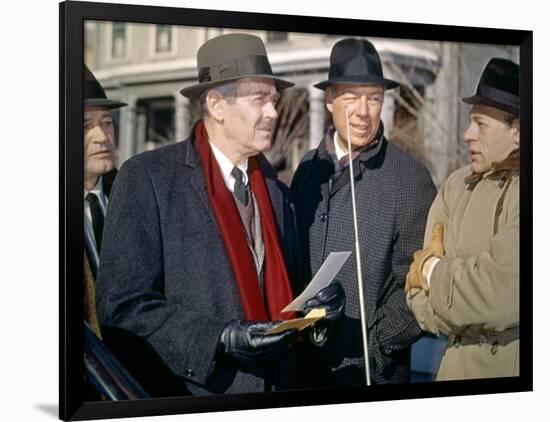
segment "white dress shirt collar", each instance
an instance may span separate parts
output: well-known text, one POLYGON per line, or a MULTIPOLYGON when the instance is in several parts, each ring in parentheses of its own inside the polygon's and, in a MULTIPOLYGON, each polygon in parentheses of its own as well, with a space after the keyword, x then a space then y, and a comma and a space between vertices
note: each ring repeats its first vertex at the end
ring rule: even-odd
POLYGON ((99 199, 101 204, 105 209, 106 198, 104 194, 103 183, 103 178, 99 177, 97 184, 89 191, 88 192, 85 188, 84 191, 84 198, 85 200, 88 193, 94 193, 99 199))
POLYGON ((341 147, 338 141, 338 133, 336 130, 334 133, 333 142, 334 140, 335 152, 338 160, 339 160, 343 157, 348 154, 346 150, 345 152, 341 147))
MULTIPOLYGON (((227 156, 215 145, 209 140, 209 143, 211 147, 222 174, 222 176, 227 187, 232 194, 234 190, 235 178, 231 174, 231 172, 235 166, 227 156)), ((244 177, 243 178, 245 185, 248 185, 248 176, 247 172, 248 166, 248 160, 243 160, 245 161, 237 166, 243 173, 244 177)))

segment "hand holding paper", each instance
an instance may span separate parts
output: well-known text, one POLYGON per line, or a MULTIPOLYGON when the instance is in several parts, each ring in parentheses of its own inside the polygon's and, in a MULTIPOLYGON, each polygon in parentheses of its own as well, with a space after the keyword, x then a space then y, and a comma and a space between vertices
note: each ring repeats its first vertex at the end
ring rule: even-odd
POLYGON ((265 333, 267 334, 273 334, 281 332, 288 329, 295 329, 302 330, 325 318, 330 322, 338 320, 343 312, 345 301, 345 295, 342 286, 338 283, 331 283, 336 275, 347 260, 352 252, 331 252, 309 284, 301 295, 283 309, 283 312, 290 311, 303 311, 307 315, 303 318, 297 318, 292 320, 284 321, 276 327, 265 333))
POLYGON ((303 311, 307 301, 316 296, 321 290, 329 285, 345 263, 351 254, 351 251, 345 251, 341 252, 331 252, 319 269, 305 290, 293 301, 283 309, 283 312, 294 311, 303 311))
POLYGON ((315 296, 307 301, 303 312, 307 314, 313 309, 324 309, 326 312, 325 320, 332 322, 334 322, 340 319, 343 313, 345 305, 345 293, 343 288, 339 282, 335 281, 319 291, 315 296))

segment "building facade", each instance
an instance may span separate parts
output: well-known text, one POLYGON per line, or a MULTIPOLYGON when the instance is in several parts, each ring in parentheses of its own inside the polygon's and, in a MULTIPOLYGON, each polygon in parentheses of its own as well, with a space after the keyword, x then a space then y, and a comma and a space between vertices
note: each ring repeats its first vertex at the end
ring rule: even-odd
MULTIPOLYGON (((280 116, 272 147, 267 156, 280 173, 282 179, 288 181, 306 151, 317 146, 329 121, 324 102, 324 92, 312 86, 327 77, 330 49, 342 36, 163 25, 87 21, 85 28, 85 62, 106 89, 108 96, 129 103, 115 116, 118 132, 118 165, 136 153, 185 139, 199 115, 198 106, 179 94, 180 89, 197 81, 196 51, 205 41, 222 33, 247 31, 264 39, 274 73, 297 84, 285 92, 278 107, 280 116)), ((479 74, 489 57, 496 55, 517 59, 517 49, 503 47, 408 40, 369 38, 380 53, 386 76, 401 82, 401 87, 386 94, 382 115, 388 137, 428 165, 436 184, 440 184, 449 173, 467 161, 461 135, 467 124, 467 110, 459 100, 473 91, 479 74)))

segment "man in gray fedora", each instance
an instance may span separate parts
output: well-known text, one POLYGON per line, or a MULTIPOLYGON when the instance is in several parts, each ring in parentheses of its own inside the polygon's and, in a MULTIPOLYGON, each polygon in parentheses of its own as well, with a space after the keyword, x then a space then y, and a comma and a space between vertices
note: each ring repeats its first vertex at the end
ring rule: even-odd
POLYGON ((292 344, 298 334, 294 329, 271 335, 264 334, 279 321, 293 316, 280 312, 292 300, 291 281, 297 268, 298 251, 293 211, 287 186, 278 181, 274 170, 262 154, 270 145, 277 117, 276 107, 280 91, 294 84, 274 76, 262 41, 253 35, 227 34, 207 41, 197 52, 198 84, 181 89, 181 95, 200 101, 202 117, 194 126, 188 140, 132 157, 123 165, 117 177, 107 218, 97 290, 99 315, 101 324, 126 331, 144 340, 153 348, 174 378, 176 387, 170 394, 195 394, 259 392, 294 386, 294 357, 292 344))
MULTIPOLYGON (((326 91, 326 107, 332 116, 332 124, 316 149, 308 152, 295 173, 292 184, 296 208, 298 228, 305 262, 306 280, 316 272, 330 252, 346 250, 355 251, 355 242, 348 155, 348 127, 346 123, 346 109, 349 120, 349 139, 352 151, 357 214, 369 356, 370 379, 373 384, 409 382, 410 345, 421 335, 421 331, 407 305, 403 290, 405 275, 413 253, 421 245, 423 229, 428 211, 436 192, 429 173, 424 166, 385 138, 381 114, 385 91, 397 87, 397 83, 384 77, 380 58, 373 44, 364 39, 346 38, 333 45, 330 58, 329 78, 314 86, 326 91)), ((363 348, 356 257, 354 252, 336 277, 344 289, 346 298, 344 315, 338 324, 333 324, 329 340, 321 336, 327 327, 319 326, 319 347, 304 355, 304 384, 314 387, 322 387, 366 384, 365 359, 363 348)))

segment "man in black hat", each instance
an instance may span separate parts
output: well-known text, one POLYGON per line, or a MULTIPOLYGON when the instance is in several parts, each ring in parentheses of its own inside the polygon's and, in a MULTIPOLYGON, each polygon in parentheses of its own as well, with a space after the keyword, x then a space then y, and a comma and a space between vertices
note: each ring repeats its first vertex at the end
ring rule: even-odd
MULTIPOLYGON (((422 244, 422 232, 429 207, 436 193, 431 177, 425 167, 384 137, 383 124, 380 119, 385 91, 399 85, 394 81, 384 78, 380 59, 374 46, 368 40, 348 38, 335 43, 331 53, 329 79, 314 86, 326 91, 326 107, 332 115, 332 122, 319 146, 304 157, 293 178, 292 185, 295 201, 299 234, 305 259, 305 280, 315 273, 331 251, 355 250, 355 243, 348 156, 348 132, 352 150, 358 226, 367 330, 370 376, 372 384, 409 382, 410 345, 421 335, 421 331, 407 306, 403 289, 405 275, 413 252, 422 244)), ((304 361, 307 368, 304 372, 305 384, 311 386, 365 385, 365 357, 363 352, 356 258, 354 253, 336 277, 344 288, 346 298, 344 316, 333 328, 319 326, 319 343, 324 345, 306 354, 304 361), (328 340, 321 335, 328 330, 328 340)))
POLYGON ((448 342, 437 376, 438 380, 519 376, 519 100, 519 65, 507 59, 493 58, 488 63, 482 73, 474 95, 462 100, 472 105, 469 115, 470 124, 463 136, 469 150, 470 164, 452 173, 440 190, 430 210, 425 236, 425 248, 416 252, 407 277, 408 302, 422 328, 433 333, 448 335, 448 342))
POLYGON ((95 304, 95 283, 99 262, 105 213, 107 208, 109 195, 116 173, 114 165, 115 143, 115 135, 111 110, 123 107, 128 104, 108 99, 103 89, 90 70, 84 65, 84 231, 85 244, 84 265, 84 317, 97 336, 101 338, 95 304))
POLYGON ((122 166, 114 186, 106 227, 98 285, 98 309, 102 324, 127 331, 145 340, 155 351, 180 385, 170 394, 201 394, 269 391, 294 386, 295 371, 292 344, 298 333, 294 329, 267 336, 266 331, 292 315, 280 312, 292 299, 291 281, 297 268, 298 250, 293 211, 288 188, 278 181, 274 170, 262 154, 270 145, 277 117, 276 104, 281 90, 294 85, 273 75, 263 43, 257 36, 228 33, 208 41, 197 52, 199 83, 182 89, 182 95, 200 101, 203 117, 195 125, 186 141, 134 156, 122 166))

